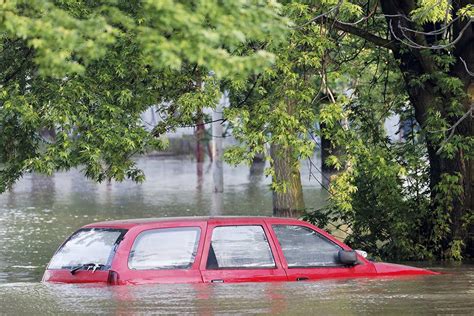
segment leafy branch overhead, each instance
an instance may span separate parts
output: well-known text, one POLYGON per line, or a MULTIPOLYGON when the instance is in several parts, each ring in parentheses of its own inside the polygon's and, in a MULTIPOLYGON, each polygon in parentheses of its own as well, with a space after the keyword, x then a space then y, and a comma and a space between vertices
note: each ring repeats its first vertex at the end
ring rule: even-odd
POLYGON ((260 49, 242 52, 240 48, 244 43, 271 38, 275 41, 282 40, 287 21, 279 15, 280 4, 264 1, 226 1, 219 3, 208 1, 70 1, 18 1, 0 2, 1 65, 0 76, 1 95, 0 100, 0 160, 3 164, 0 173, 0 193, 9 186, 25 172, 36 171, 50 173, 80 165, 87 176, 99 181, 108 178, 142 180, 144 176, 136 167, 130 156, 155 148, 162 148, 165 144, 161 137, 164 132, 192 121, 196 109, 214 106, 217 97, 215 80, 221 78, 238 78, 263 70, 275 59, 272 54, 260 49), (141 125, 140 114, 154 104, 163 104, 163 114, 169 118, 151 134, 141 125))

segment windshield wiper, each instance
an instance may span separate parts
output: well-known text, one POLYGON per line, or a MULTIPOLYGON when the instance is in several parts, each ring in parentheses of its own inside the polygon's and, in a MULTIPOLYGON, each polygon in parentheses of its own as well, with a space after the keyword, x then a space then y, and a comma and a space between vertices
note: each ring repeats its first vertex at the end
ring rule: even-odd
POLYGON ((92 272, 95 272, 98 268, 99 270, 104 267, 106 266, 104 264, 92 263, 88 263, 86 264, 82 264, 75 267, 70 270, 70 273, 73 275, 78 271, 82 269, 91 270, 92 268, 92 272))

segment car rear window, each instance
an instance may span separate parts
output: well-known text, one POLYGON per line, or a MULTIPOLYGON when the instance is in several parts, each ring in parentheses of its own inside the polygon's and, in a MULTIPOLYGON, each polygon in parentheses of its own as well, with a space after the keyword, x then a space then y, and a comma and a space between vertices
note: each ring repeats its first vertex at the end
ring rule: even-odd
POLYGON ((307 227, 295 225, 273 225, 273 229, 276 235, 286 260, 289 268, 304 267, 333 266, 339 266, 338 259, 338 253, 342 248, 327 239, 315 231, 307 227))
POLYGON ((180 227, 178 228, 168 228, 149 230, 139 234, 134 243, 131 250, 128 264, 130 269, 139 270, 168 269, 187 269, 191 267, 194 262, 196 257, 200 234, 200 227, 180 227))
POLYGON ((109 268, 114 253, 115 247, 119 242, 126 231, 121 229, 89 228, 79 230, 70 237, 54 255, 47 269, 70 269, 82 265, 86 265, 90 264, 101 265, 102 269, 109 268))
POLYGON ((214 228, 212 235, 212 239, 207 262, 207 269, 244 268, 275 268, 275 262, 269 244, 262 226, 221 226, 214 228))

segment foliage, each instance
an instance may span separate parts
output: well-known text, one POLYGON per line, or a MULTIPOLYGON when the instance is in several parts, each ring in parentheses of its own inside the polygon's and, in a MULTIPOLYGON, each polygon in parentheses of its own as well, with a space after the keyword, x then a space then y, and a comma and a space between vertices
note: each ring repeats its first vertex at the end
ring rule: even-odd
POLYGON ((203 107, 214 106, 218 97, 217 78, 238 78, 261 70, 272 62, 274 56, 261 49, 242 51, 238 48, 246 43, 272 37, 276 43, 282 36, 287 22, 279 16, 279 5, 272 1, 225 1, 219 2, 203 0, 189 1, 157 0, 136 1, 17 0, 0 2, 0 88, 0 193, 26 172, 35 171, 50 174, 56 170, 81 166, 86 176, 98 181, 112 178, 118 180, 129 178, 139 182, 145 179, 142 171, 136 168, 132 156, 151 149, 162 148, 166 143, 161 137, 165 132, 183 124, 192 124, 196 112, 203 107), (141 122, 140 114, 154 104, 162 104, 161 113, 166 118, 151 134, 141 122))
POLYGON ((328 157, 328 162, 341 171, 331 179, 329 204, 326 208, 306 213, 305 219, 325 227, 332 232, 340 230, 346 235, 345 242, 356 248, 367 250, 373 257, 397 259, 427 259, 433 256, 424 246, 427 242, 424 238, 429 209, 428 171, 423 140, 414 122, 413 111, 407 107, 408 101, 403 92, 399 74, 393 70, 393 61, 389 55, 374 55, 374 51, 361 52, 363 59, 350 65, 349 74, 353 72, 359 74, 358 83, 350 98, 339 98, 338 102, 324 105, 320 113, 319 120, 326 128, 321 132, 332 139, 333 145, 343 149, 341 155, 328 157), (400 122, 411 122, 410 132, 397 142, 389 138, 382 123, 396 113, 400 114, 400 122), (375 56, 379 57, 379 63, 367 67, 364 61, 375 56), (349 122, 348 126, 338 123, 344 120, 349 122))

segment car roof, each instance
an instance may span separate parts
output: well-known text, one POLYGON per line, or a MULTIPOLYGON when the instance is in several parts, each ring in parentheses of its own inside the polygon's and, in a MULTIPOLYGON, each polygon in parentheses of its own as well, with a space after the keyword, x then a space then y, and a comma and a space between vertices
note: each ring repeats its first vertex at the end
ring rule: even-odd
POLYGON ((172 217, 150 218, 144 218, 128 219, 105 221, 93 223, 84 226, 85 228, 100 227, 120 228, 129 229, 135 226, 144 225, 167 222, 174 222, 178 223, 189 222, 198 223, 207 222, 211 220, 216 220, 230 224, 243 221, 253 221, 270 220, 273 222, 288 222, 290 221, 297 222, 301 221, 294 218, 271 217, 259 216, 190 216, 188 217, 172 217))

